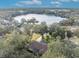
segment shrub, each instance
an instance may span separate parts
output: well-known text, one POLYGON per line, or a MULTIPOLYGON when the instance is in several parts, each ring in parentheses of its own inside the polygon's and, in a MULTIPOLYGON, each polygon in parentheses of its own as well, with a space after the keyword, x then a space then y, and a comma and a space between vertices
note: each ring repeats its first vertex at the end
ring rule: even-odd
POLYGON ((47 52, 42 55, 42 57, 47 58, 70 58, 75 57, 75 55, 73 51, 74 47, 75 49, 75 45, 74 45, 69 41, 62 41, 62 42, 58 40, 56 41, 50 41, 52 42, 48 44, 48 48, 47 52))
POLYGON ((79 47, 75 47, 77 48, 73 48, 75 49, 73 50, 76 58, 79 58, 79 47))
POLYGON ((28 50, 27 52, 27 49, 24 47, 28 45, 30 41, 29 40, 28 34, 27 36, 22 34, 17 33, 16 35, 16 33, 12 33, 12 34, 7 35, 7 38, 6 36, 4 42, 3 40, 3 45, 0 50, 1 51, 3 52, 1 54, 0 52, 0 57, 12 57, 10 58, 14 57, 12 58, 19 57, 17 58, 22 57, 30 57, 28 58, 32 57, 36 57, 32 52, 31 54, 28 50))
POLYGON ((78 28, 75 32, 74 30, 74 35, 78 37, 79 37, 79 30, 78 28))

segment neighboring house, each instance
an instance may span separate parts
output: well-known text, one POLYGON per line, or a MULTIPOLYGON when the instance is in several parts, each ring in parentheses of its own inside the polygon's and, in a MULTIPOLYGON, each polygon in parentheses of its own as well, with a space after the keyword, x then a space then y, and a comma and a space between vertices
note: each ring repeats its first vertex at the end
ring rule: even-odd
POLYGON ((47 48, 47 44, 42 42, 42 43, 34 41, 34 43, 33 41, 30 45, 29 43, 28 50, 34 53, 35 54, 40 54, 41 55, 46 52, 48 47, 47 48))

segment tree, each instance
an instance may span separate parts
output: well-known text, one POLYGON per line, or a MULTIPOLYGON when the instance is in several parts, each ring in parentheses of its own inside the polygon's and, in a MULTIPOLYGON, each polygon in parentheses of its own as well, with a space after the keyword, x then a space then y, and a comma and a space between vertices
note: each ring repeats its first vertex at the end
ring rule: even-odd
POLYGON ((46 22, 42 22, 40 25, 36 25, 34 28, 34 32, 36 33, 40 33, 42 36, 43 39, 43 34, 48 32, 48 28, 46 22))
POLYGON ((23 25, 26 21, 26 19, 24 18, 23 19, 22 17, 21 22, 23 25))
POLYGON ((56 24, 52 24, 49 28, 49 34, 54 37, 56 38, 58 36, 62 37, 60 38, 63 39, 65 38, 65 29, 64 28, 60 28, 62 27, 56 24))
POLYGON ((58 28, 59 27, 57 23, 53 23, 55 24, 51 24, 48 29, 49 30, 49 34, 52 35, 52 32, 56 32, 56 31, 58 28))
POLYGON ((32 19, 28 19, 27 22, 27 23, 31 23, 34 24, 39 22, 33 17, 32 19))
POLYGON ((65 26, 70 26, 74 25, 75 21, 76 20, 72 17, 68 18, 67 20, 63 20, 59 22, 60 25, 65 26))
POLYGON ((70 38, 74 35, 73 34, 70 30, 67 30, 67 37, 70 38))
POLYGON ((30 35, 30 32, 33 26, 34 25, 28 24, 27 23, 24 27, 24 33, 28 35, 30 35))

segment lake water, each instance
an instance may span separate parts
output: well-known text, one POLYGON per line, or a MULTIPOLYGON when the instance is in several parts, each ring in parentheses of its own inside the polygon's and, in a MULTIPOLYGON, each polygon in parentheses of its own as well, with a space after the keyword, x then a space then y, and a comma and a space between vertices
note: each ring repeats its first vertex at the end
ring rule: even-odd
POLYGON ((38 21, 40 22, 38 23, 43 22, 45 21, 48 25, 53 23, 58 22, 67 18, 62 18, 57 16, 51 15, 39 14, 25 14, 27 15, 22 15, 14 17, 14 20, 18 21, 20 24, 22 19, 23 18, 27 20, 33 18, 33 17, 36 18, 37 22, 38 21))

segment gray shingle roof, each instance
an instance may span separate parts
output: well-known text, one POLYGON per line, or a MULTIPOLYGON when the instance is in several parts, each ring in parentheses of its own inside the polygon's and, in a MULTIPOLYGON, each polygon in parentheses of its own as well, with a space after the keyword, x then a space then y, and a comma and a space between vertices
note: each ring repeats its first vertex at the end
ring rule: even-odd
POLYGON ((30 49, 35 53, 43 54, 47 49, 47 44, 38 42, 34 41, 36 42, 32 42, 29 46, 30 49))

